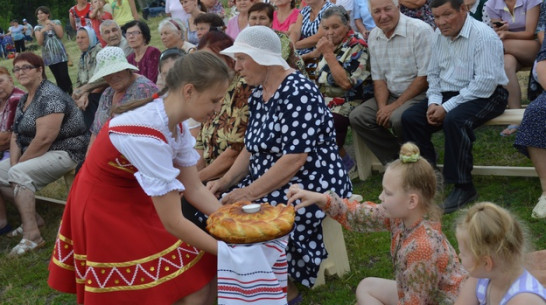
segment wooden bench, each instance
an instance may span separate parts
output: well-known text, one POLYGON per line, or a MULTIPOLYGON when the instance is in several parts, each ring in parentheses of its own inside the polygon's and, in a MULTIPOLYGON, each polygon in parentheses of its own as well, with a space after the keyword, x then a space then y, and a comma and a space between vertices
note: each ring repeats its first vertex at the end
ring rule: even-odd
MULTIPOLYGON (((358 175, 360 180, 364 181, 371 175, 372 170, 381 172, 384 171, 384 167, 374 154, 369 149, 361 138, 354 132, 352 134, 355 151, 355 157, 357 164, 358 175)), ((536 177, 538 176, 534 167, 495 166, 473 165, 472 175, 512 176, 531 177, 536 177)), ((524 109, 507 109, 503 114, 485 123, 484 125, 500 125, 519 124, 523 117, 524 109)), ((442 168, 443 164, 439 164, 438 167, 442 168)))
MULTIPOLYGON (((66 187, 67 193, 69 192, 72 184, 75 177, 75 170, 70 170, 72 171, 67 172, 63 177, 66 187)), ((53 203, 65 205, 66 204, 66 200, 62 200, 43 196, 37 195, 35 197, 36 201, 38 201, 48 203, 53 203)))

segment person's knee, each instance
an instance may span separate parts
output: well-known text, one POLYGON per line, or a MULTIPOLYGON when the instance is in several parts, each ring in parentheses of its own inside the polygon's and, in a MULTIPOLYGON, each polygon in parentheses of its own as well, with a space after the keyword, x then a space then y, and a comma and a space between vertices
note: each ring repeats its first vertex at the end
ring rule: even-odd
POLYGON ((518 63, 516 57, 510 54, 505 54, 504 57, 504 67, 506 72, 509 73, 515 73, 517 69, 518 63))
POLYGON ((16 164, 9 169, 8 174, 8 179, 9 183, 15 184, 16 186, 23 187, 32 191, 33 192, 37 191, 36 190, 32 180, 28 174, 25 167, 21 166, 17 166, 20 164, 16 164))
POLYGON ((417 125, 417 124, 421 125, 423 124, 422 119, 426 120, 426 116, 420 116, 418 112, 411 108, 403 112, 400 117, 400 123, 402 127, 406 128, 417 125))
POLYGON ((353 110, 349 115, 349 119, 350 125, 357 128, 366 129, 371 129, 376 127, 377 123, 376 116, 377 112, 370 108, 365 105, 361 105, 353 110))
POLYGON ((360 304, 362 300, 368 296, 371 296, 372 294, 371 292, 375 289, 377 289, 376 284, 375 278, 371 277, 373 278, 365 278, 359 282, 359 283, 356 290, 356 294, 357 300, 360 304))

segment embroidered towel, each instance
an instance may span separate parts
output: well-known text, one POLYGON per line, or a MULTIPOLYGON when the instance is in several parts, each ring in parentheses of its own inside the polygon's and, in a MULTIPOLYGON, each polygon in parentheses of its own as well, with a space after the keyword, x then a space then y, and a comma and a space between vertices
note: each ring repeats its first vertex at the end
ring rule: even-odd
POLYGON ((272 241, 247 245, 228 245, 220 240, 218 243, 218 305, 250 304, 257 305, 287 305, 286 295, 287 279, 287 262, 285 249, 288 242, 288 236, 283 237, 272 241))

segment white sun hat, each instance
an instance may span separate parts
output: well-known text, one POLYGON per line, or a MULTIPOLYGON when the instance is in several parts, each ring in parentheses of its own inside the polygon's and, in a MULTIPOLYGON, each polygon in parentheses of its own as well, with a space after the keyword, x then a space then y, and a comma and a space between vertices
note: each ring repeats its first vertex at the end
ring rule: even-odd
POLYGON ((282 66, 285 70, 291 68, 282 57, 281 50, 281 44, 280 39, 274 31, 268 27, 264 26, 248 26, 240 32, 236 38, 232 46, 221 51, 220 54, 226 55, 234 58, 235 53, 243 53, 249 56, 257 63, 264 66, 282 66))
POLYGON ((129 64, 122 49, 118 47, 107 46, 97 53, 96 60, 97 64, 94 73, 89 82, 94 82, 108 75, 128 69, 136 71, 140 70, 136 66, 129 64))

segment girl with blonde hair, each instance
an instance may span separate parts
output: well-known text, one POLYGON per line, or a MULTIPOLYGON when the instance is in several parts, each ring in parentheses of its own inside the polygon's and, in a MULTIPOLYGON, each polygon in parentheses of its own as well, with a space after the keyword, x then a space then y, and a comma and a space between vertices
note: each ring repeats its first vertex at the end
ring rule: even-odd
POLYGON ((459 292, 459 286, 465 277, 465 272, 460 264, 455 251, 441 230, 441 210, 434 200, 437 187, 436 173, 428 162, 420 156, 418 147, 412 143, 407 143, 402 146, 399 159, 389 164, 382 179, 383 190, 379 197, 381 204, 369 202, 360 203, 341 198, 333 192, 323 194, 302 190, 296 184, 291 187, 288 194, 289 204, 300 200, 295 209, 315 204, 347 229, 362 232, 391 231, 391 254, 394 266, 395 280, 376 278, 366 278, 361 281, 356 291, 356 296, 359 304, 452 304, 459 292))
POLYGON ((523 261, 526 247, 525 230, 509 211, 490 202, 482 202, 474 205, 459 219, 456 230, 456 237, 458 242, 461 262, 471 277, 465 282, 455 305, 477 305, 490 304, 509 305, 526 304, 541 305, 546 304, 546 290, 539 281, 524 268, 523 261))

